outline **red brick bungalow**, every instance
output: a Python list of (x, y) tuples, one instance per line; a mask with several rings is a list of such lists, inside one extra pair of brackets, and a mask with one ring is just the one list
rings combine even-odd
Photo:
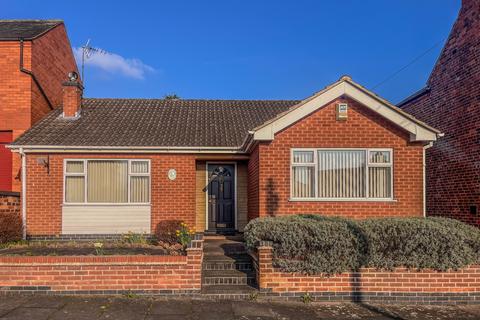
[(149, 233), (154, 231), (159, 221), (180, 218), (200, 232), (224, 232), (241, 231), (249, 220), (260, 216), (306, 213), (346, 216), (356, 218), (392, 216), (424, 216), (424, 151), (439, 137), (440, 133), (352, 81), (348, 76), (343, 78), (303, 101), (164, 100), (130, 99), (81, 99), (82, 86), (72, 78), (64, 84), (63, 109), (55, 110), (7, 147), (22, 155), (23, 170), (27, 179), (23, 180), (24, 216), (28, 236), (89, 235), (124, 233), (128, 231)]

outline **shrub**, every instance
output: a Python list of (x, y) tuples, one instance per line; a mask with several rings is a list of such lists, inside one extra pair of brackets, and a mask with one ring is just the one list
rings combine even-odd
[(478, 261), (479, 255), (478, 249), (480, 237), (480, 230), (450, 219), (432, 218), (385, 218), (381, 219), (369, 219), (358, 222), (359, 229), (366, 245), (365, 265), (381, 269), (391, 269), (395, 267), (402, 267), (421, 269), (431, 269), (442, 271), (463, 267)]
[(20, 215), (16, 213), (0, 213), (0, 244), (14, 241), (18, 241), (22, 239), (22, 223)]
[(300, 272), (310, 274), (329, 274), (355, 270), (361, 267), (372, 267), (388, 270), (397, 267), (402, 267), (443, 271), (450, 269), (457, 269), (468, 265), (480, 262), (480, 229), (465, 224), (456, 220), (441, 218), (387, 218), (356, 221), (344, 218), (326, 217), (315, 215), (292, 216), (257, 218), (246, 225), (244, 237), (247, 245), (252, 250), (260, 240), (273, 242), (274, 266), (286, 272)]
[(352, 229), (350, 224), (346, 219), (336, 218), (314, 218), (303, 216), (286, 216), (282, 217), (273, 217), (259, 218), (252, 221), (246, 226), (244, 235), (247, 247), (254, 248), (260, 240), (273, 241), (274, 265), (287, 272), (300, 272), (310, 274), (322, 273), (331, 274), (357, 269), (361, 263), (361, 244)]
[(181, 226), (182, 222), (183, 221), (177, 220), (164, 220), (166, 221), (161, 221), (157, 224), (155, 232), (155, 235), (158, 241), (167, 243), (172, 245), (178, 243), (178, 238), (176, 234), (176, 230), (179, 230)]

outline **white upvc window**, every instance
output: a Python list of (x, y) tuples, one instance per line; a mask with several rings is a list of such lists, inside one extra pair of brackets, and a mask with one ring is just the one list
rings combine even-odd
[(150, 203), (150, 160), (138, 159), (133, 160), (113, 159), (66, 159), (64, 162), (64, 203), (69, 204), (146, 204)]
[(292, 149), (291, 154), (291, 200), (322, 200), (329, 201), (334, 200), (349, 201), (368, 200), (377, 201), (393, 200), (393, 149), (387, 149), (323, 148), (317, 149), (313, 148)]

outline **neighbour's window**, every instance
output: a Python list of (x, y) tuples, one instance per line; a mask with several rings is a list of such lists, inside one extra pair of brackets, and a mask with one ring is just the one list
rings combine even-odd
[(293, 199), (342, 199), (346, 200), (369, 199), (392, 199), (392, 149), (385, 150), (369, 149), (350, 149), (346, 150), (326, 149), (309, 149), (305, 150), (292, 150), (292, 178), (291, 195)]
[(150, 162), (147, 160), (66, 160), (65, 165), (65, 203), (113, 203), (117, 204), (126, 203), (149, 203), (150, 199)]

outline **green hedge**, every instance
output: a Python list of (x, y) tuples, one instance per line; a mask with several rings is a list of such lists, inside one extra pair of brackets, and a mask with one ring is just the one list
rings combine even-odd
[(272, 241), (274, 250), (274, 265), (285, 272), (300, 272), (310, 274), (330, 274), (355, 270), (361, 267), (373, 267), (381, 269), (390, 269), (401, 266), (418, 269), (428, 268), (441, 271), (460, 268), (480, 261), (480, 230), (455, 220), (442, 218), (389, 218), (355, 221), (343, 218), (335, 218), (316, 215), (288, 216), (259, 218), (252, 221), (246, 227), (244, 236), (247, 246), (253, 249), (260, 240)]

